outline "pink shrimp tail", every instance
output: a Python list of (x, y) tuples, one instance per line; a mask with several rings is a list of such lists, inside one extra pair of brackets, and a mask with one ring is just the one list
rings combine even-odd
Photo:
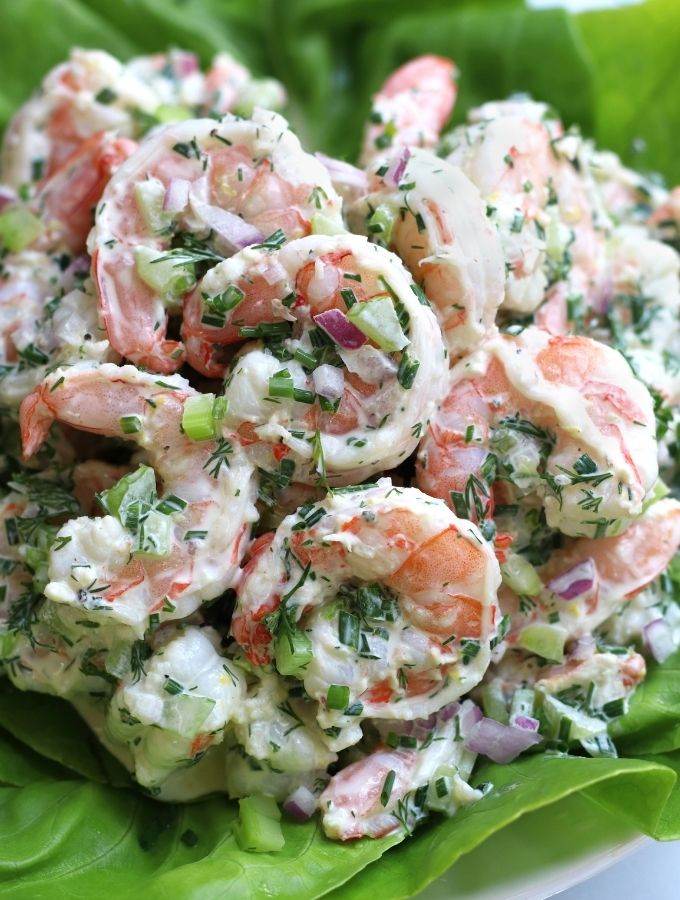
[(23, 456), (26, 460), (33, 456), (40, 448), (47, 438), (50, 428), (56, 417), (53, 411), (44, 399), (45, 386), (40, 386), (24, 398), (20, 407), (20, 425)]
[(456, 79), (458, 72), (456, 65), (448, 58), (426, 53), (407, 62), (390, 75), (383, 85), (379, 95), (390, 98), (412, 91), (417, 91), (419, 95), (427, 95), (427, 100), (424, 104), (424, 112), (431, 114), (433, 130), (439, 131), (445, 124), (452, 112), (457, 95)]

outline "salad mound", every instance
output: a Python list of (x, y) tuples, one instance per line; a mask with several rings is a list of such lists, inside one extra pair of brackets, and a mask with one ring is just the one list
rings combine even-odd
[(399, 66), (374, 94), (357, 165), (312, 152), (284, 117), (286, 91), (221, 51), (204, 72), (193, 53), (178, 50), (121, 62), (104, 51), (73, 50), (11, 119), (2, 147), (0, 227), (4, 353), (0, 378), (5, 445), (0, 570), (0, 779), (11, 822), (40, 821), (57, 808), (53, 855), (30, 857), (35, 828), (6, 834), (7, 894), (20, 897), (54, 877), (57, 891), (96, 890), (101, 871), (121, 893), (212, 890), (249, 896), (365, 895), (391, 881), (399, 897), (419, 889), (488, 835), (575, 793), (660, 840), (677, 837), (675, 668), (680, 651), (678, 449), (680, 268), (677, 195), (564, 124), (548, 105), (521, 94), (471, 107), (464, 123), (447, 126), (464, 76), (447, 57), (425, 53)]

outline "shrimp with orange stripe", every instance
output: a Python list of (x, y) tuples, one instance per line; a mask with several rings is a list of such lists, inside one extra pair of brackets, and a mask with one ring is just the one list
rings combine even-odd
[(504, 583), (499, 594), (500, 609), (511, 617), (512, 626), (507, 636), (507, 646), (521, 646), (531, 639), (533, 625), (548, 625), (553, 631), (553, 636), (563, 643), (589, 635), (611, 617), (624, 613), (631, 600), (647, 589), (667, 569), (680, 545), (680, 501), (665, 498), (651, 504), (623, 533), (609, 537), (576, 539), (553, 551), (546, 562), (534, 570), (529, 563), (511, 555), (503, 570)]
[(289, 242), (279, 250), (247, 249), (211, 270), (185, 304), (185, 327), (189, 317), (213, 321), (211, 342), (219, 351), (219, 343), (260, 335), (260, 342), (247, 344), (232, 361), (224, 390), (228, 403), (227, 424), (238, 433), (267, 478), (278, 478), (282, 488), (290, 482), (339, 484), (356, 483), (373, 474), (398, 465), (411, 453), (445, 389), (448, 364), (440, 330), (432, 311), (423, 303), (398, 257), (354, 234), (313, 236)]
[(365, 718), (406, 720), (429, 715), (464, 694), (480, 680), (489, 662), (491, 641), (496, 634), (499, 568), (492, 549), (474, 524), (456, 517), (445, 505), (412, 488), (394, 488), (387, 479), (372, 487), (339, 489), (330, 493), (322, 502), (307, 505), (285, 519), (268, 542), (264, 539), (243, 576), (231, 630), (254, 664), (261, 665), (274, 661), (279, 672), (300, 677), (309, 696), (318, 701), (317, 719), (334, 751), (350, 745), (361, 737), (360, 721)]
[[(235, 437), (225, 431), (212, 440), (194, 441), (181, 429), (187, 410), (200, 395), (179, 375), (163, 380), (129, 366), (80, 364), (55, 370), (22, 402), (20, 419), (25, 457), (30, 458), (44, 442), (54, 420), (90, 433), (132, 441), (145, 451), (149, 465), (142, 465), (100, 496), (106, 515), (98, 519), (76, 518), (63, 525), (50, 555), (48, 584), (44, 594), (52, 601), (81, 608), (102, 622), (122, 623), (141, 636), (151, 622), (185, 616), (236, 583), (241, 558), (246, 548), (250, 523), (256, 518), (252, 469)], [(156, 477), (162, 483), (162, 492), (157, 494)]]
[(449, 501), (458, 511), (480, 521), (494, 516), (494, 494), (507, 503), (543, 507), (548, 526), (573, 537), (602, 537), (622, 532), (640, 513), (658, 475), (656, 432), (652, 400), (644, 384), (636, 379), (624, 358), (616, 350), (581, 336), (555, 337), (533, 326), (514, 336), (499, 334), (484, 341), (479, 351), (460, 361), (451, 373), (451, 387), (420, 447), (416, 483), (425, 492)]
[[(180, 342), (166, 339), (168, 312), (179, 312), (183, 296), (195, 286), (197, 266), (204, 270), (240, 249), (251, 245), (278, 246), (287, 239), (308, 235), (322, 219), (324, 228), (342, 232), (341, 202), (322, 163), (304, 151), (283, 118), (272, 112), (256, 109), (251, 120), (227, 116), (219, 124), (212, 119), (190, 120), (156, 130), (109, 182), (98, 207), (89, 243), (93, 258), (93, 274), (100, 296), (101, 310), (112, 346), (123, 356), (156, 372), (176, 372), (185, 358), (185, 348)], [(205, 341), (200, 319), (184, 323), (188, 361), (200, 371), (204, 371)]]

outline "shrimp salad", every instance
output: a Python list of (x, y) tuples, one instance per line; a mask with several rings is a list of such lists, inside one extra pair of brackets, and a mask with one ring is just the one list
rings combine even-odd
[(74, 50), (16, 114), (3, 139), (0, 176), (0, 393), (4, 490), (0, 504), (0, 666), (16, 688), (57, 695), (71, 703), (141, 788), (163, 801), (189, 800), (218, 790), (241, 802), (238, 841), (252, 851), (281, 848), (280, 810), (300, 822), (316, 815), (329, 839), (380, 838), (480, 801), (485, 791), (470, 781), (480, 760), (507, 764), (523, 753), (617, 756), (608, 725), (625, 714), (649, 663), (661, 663), (680, 646), (680, 502), (675, 499), (680, 455), (680, 218), (676, 193), (633, 172), (525, 95), (472, 108), (465, 123), (445, 132), (456, 98), (456, 68), (450, 60), (425, 55), (398, 68), (375, 96), (357, 166), (309, 151), (281, 115), (286, 95), (278, 83), (257, 78), (224, 53), (203, 73), (194, 55), (179, 51), (120, 62), (102, 51)]

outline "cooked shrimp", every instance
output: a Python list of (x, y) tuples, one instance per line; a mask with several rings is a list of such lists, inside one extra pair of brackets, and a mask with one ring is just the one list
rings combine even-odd
[(283, 521), (269, 543), (264, 541), (245, 572), (232, 625), (233, 634), (255, 664), (264, 665), (274, 657), (282, 669), (287, 646), (299, 640), (310, 648), (299, 673), (308, 695), (319, 702), (317, 719), (326, 732), (328, 746), (337, 751), (358, 741), (362, 718), (408, 719), (432, 713), (468, 691), (482, 676), (490, 659), (490, 642), (496, 631), (496, 593), (500, 574), (493, 552), (473, 524), (456, 518), (444, 505), (411, 488), (396, 488), (383, 479), (376, 487), (333, 491), (323, 502), (307, 506)]
[[(213, 119), (190, 120), (155, 131), (110, 181), (99, 205), (90, 242), (95, 280), (101, 297), (102, 312), (112, 346), (124, 356), (155, 371), (173, 372), (181, 365), (185, 354), (181, 344), (165, 339), (167, 308), (176, 308), (183, 294), (194, 286), (194, 263), (214, 262), (243, 247), (272, 240), (277, 247), (283, 240), (310, 234), (315, 216), (323, 216), (325, 226), (342, 232), (341, 203), (322, 164), (304, 151), (282, 117), (259, 109), (250, 121), (227, 116), (217, 125)], [(165, 256), (178, 229), (189, 249)], [(215, 249), (203, 243), (211, 236)]]
[(670, 499), (664, 499), (653, 504), (621, 534), (611, 537), (578, 539), (554, 551), (547, 564), (538, 568), (537, 572), (542, 584), (540, 592), (520, 598), (505, 584), (499, 596), (502, 611), (511, 615), (512, 627), (507, 639), (510, 646), (521, 640), (522, 629), (533, 622), (551, 622), (563, 630), (565, 641), (589, 634), (663, 573), (680, 546), (680, 502)]
[(106, 132), (98, 132), (78, 146), (53, 173), (37, 185), (36, 194), (30, 205), (44, 223), (51, 246), (63, 246), (72, 254), (84, 253), (88, 234), (92, 226), (94, 210), (108, 181), (116, 170), (137, 149), (137, 143), (126, 138), (117, 138)]
[(410, 270), (415, 280), (422, 286), (438, 317), (452, 358), (470, 351), (493, 326), (497, 310), (504, 297), (505, 271), (503, 249), (497, 233), (487, 217), (484, 203), (477, 189), (461, 170), (426, 151), (406, 148), (390, 167), (383, 163), (372, 180), (369, 193), (350, 210), (350, 216), (360, 227), (398, 253)]
[(421, 489), (454, 504), (479, 520), (493, 515), (492, 483), (499, 478), (505, 491), (514, 491), (519, 501), (537, 496), (543, 504), (548, 525), (569, 535), (599, 537), (620, 532), (642, 511), (642, 505), (657, 476), (655, 425), (651, 398), (643, 384), (636, 379), (620, 353), (586, 337), (554, 337), (532, 326), (516, 336), (500, 335), (489, 338), (478, 352), (463, 360), (452, 370), (451, 388), (421, 445), (416, 481)]
[(7, 129), (3, 143), (0, 170), (4, 181), (13, 186), (34, 182), (52, 174), (86, 140), (101, 131), (114, 131), (122, 137), (138, 137), (151, 126), (165, 121), (214, 112), (225, 113), (248, 101), (254, 91), (262, 93), (262, 83), (271, 109), (286, 97), (276, 82), (253, 82), (247, 70), (226, 54), (218, 54), (206, 76), (201, 73), (198, 58), (193, 54), (178, 50), (135, 59), (122, 63), (104, 51), (73, 49), (68, 60), (51, 70), (45, 77), (38, 93), (18, 110)]
[(235, 583), (249, 528), (255, 517), (252, 470), (232, 435), (225, 435), (216, 441), (192, 442), (180, 430), (185, 403), (197, 393), (179, 376), (163, 382), (130, 366), (118, 367), (108, 364), (96, 367), (82, 364), (55, 370), (21, 405), (21, 425), (25, 457), (31, 457), (42, 444), (55, 420), (87, 432), (131, 440), (147, 451), (148, 458), (165, 490), (158, 502), (154, 482), (140, 476), (133, 483), (123, 484), (116, 505), (106, 507), (120, 514), (124, 522), (114, 515), (70, 520), (59, 532), (61, 546), (52, 550), (50, 558), (50, 581), (44, 593), (51, 600), (85, 609), (98, 620), (122, 622), (141, 635), (151, 621), (185, 616)]
[[(232, 363), (225, 392), (228, 402), (227, 423), (239, 433), (262, 468), (272, 472), (285, 457), (289, 481), (311, 482), (328, 479), (331, 484), (355, 482), (400, 463), (410, 454), (444, 390), (448, 363), (437, 323), (431, 311), (419, 302), (410, 279), (397, 257), (357, 236), (348, 234), (334, 237), (316, 236), (292, 241), (277, 251), (246, 249), (210, 271), (185, 303), (184, 333), (191, 363), (203, 373), (217, 377), (225, 368), (215, 357), (220, 344), (242, 339), (245, 334), (260, 334), (265, 338), (260, 345), (247, 345)], [(222, 312), (219, 304), (225, 297), (237, 298), (230, 309)], [(207, 351), (207, 358), (195, 359), (196, 343)]]
[[(504, 103), (488, 104), (472, 113), (472, 124), (459, 127), (445, 139), (448, 161), (461, 169), (479, 190), (486, 205), (490, 223), (496, 226), (502, 243), (507, 271), (504, 304), (505, 308), (522, 312), (531, 312), (541, 303), (548, 285), (546, 231), (550, 229), (551, 219), (546, 209), (550, 198), (550, 186), (556, 167), (551, 142), (555, 135), (543, 121), (544, 105), (529, 101), (511, 100)], [(564, 234), (561, 242), (567, 244), (568, 234)]]
[[(333, 776), (319, 799), (323, 827), (329, 838), (347, 840), (367, 836), (378, 838), (402, 828), (409, 834), (417, 822), (427, 817), (428, 785), (438, 778), (442, 787), (451, 790), (453, 796), (447, 799), (447, 814), (452, 815), (458, 807), (467, 805), (481, 798), (482, 793), (466, 783), (477, 755), (466, 750), (456, 728), (456, 714), (438, 716), (434, 725), (426, 728), (423, 721), (413, 723), (422, 734), (421, 740), (414, 749), (394, 749), (381, 745), (366, 757), (348, 765)], [(396, 726), (393, 734), (398, 735), (400, 723), (383, 723)]]
[(78, 258), (62, 273), (60, 263), (61, 257), (29, 250), (5, 258), (5, 268), (8, 278), (0, 289), (0, 318), (6, 322), (4, 347), (0, 355), (0, 403), (15, 409), (42, 380), (48, 368), (88, 360), (99, 362), (113, 362), (119, 360), (106, 339), (105, 332), (98, 319), (97, 300), (91, 280), (84, 277), (83, 262), (87, 270), (87, 260)]
[(425, 55), (416, 58), (403, 65), (390, 75), (373, 99), (370, 121), (365, 131), (360, 165), (367, 166), (377, 157), (382, 156), (387, 149), (402, 146), (431, 148), (437, 143), (441, 130), (451, 114), (457, 94), (456, 81), (457, 69), (449, 59), (432, 55)]

